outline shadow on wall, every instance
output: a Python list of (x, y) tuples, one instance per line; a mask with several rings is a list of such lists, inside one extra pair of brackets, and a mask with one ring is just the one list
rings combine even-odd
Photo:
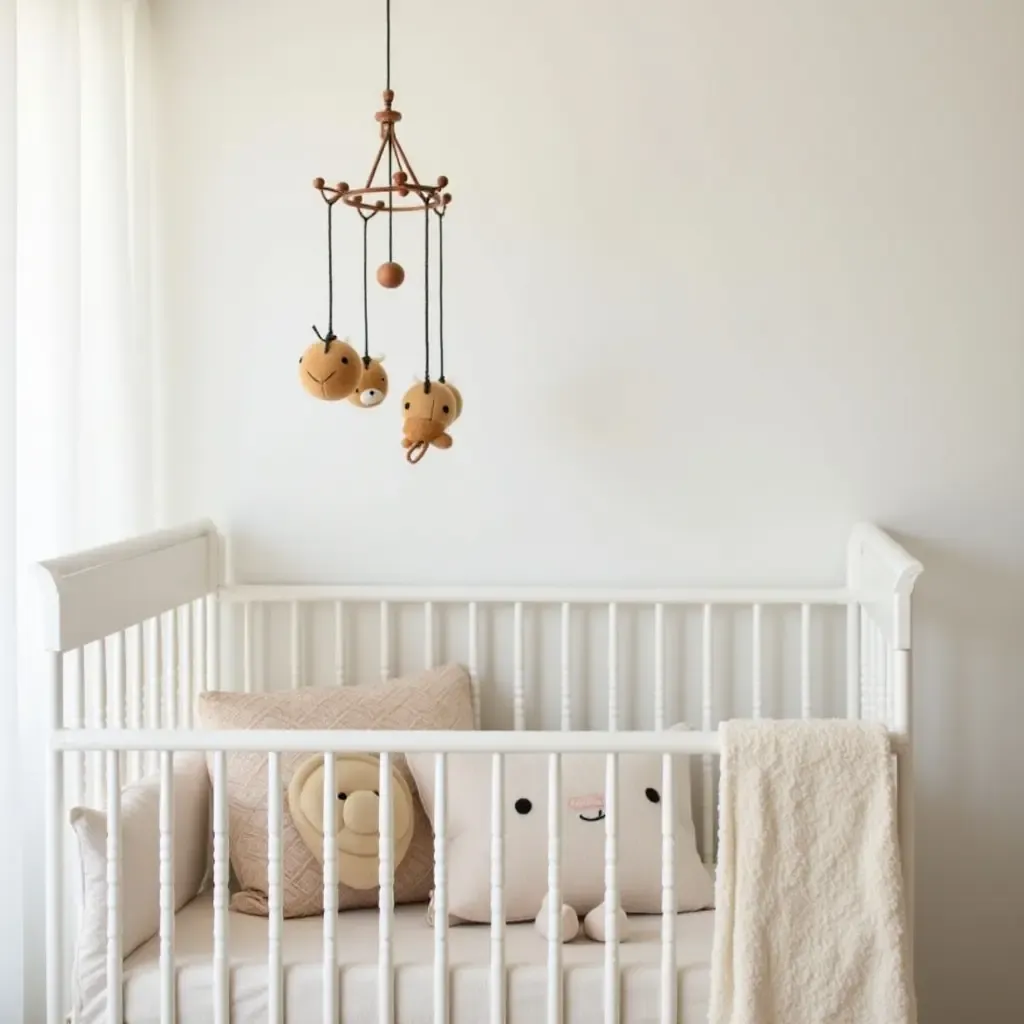
[(916, 968), (921, 1020), (998, 1022), (1018, 1020), (1024, 1000), (1024, 880), (1024, 737), (1021, 733), (1021, 699), (1024, 692), (1024, 564), (1014, 568), (992, 564), (942, 543), (901, 540), (927, 567), (915, 596), (915, 687), (917, 854)]

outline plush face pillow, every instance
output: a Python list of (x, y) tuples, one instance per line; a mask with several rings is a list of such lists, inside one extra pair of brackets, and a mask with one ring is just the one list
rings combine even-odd
[[(159, 776), (152, 776), (124, 788), (121, 797), (121, 868), (122, 952), (125, 957), (159, 931)], [(81, 910), (74, 962), (74, 999), (79, 1019), (90, 1019), (106, 1002), (106, 871), (107, 814), (103, 811), (76, 806), (68, 815), (77, 842), (80, 862)], [(209, 840), (210, 781), (203, 755), (182, 753), (174, 757), (173, 794), (173, 853), (175, 911), (195, 897), (203, 883)]]
[[(447, 880), (449, 914), (455, 919), (480, 923), (490, 921), (491, 756), (487, 755), (449, 755), (448, 762)], [(548, 755), (524, 754), (505, 757), (505, 904), (507, 921), (534, 920), (547, 893)], [(627, 913), (653, 913), (661, 911), (661, 819), (662, 759), (660, 755), (620, 755), (618, 782), (618, 875), (621, 909)], [(562, 759), (562, 831), (561, 884), (563, 902), (583, 917), (604, 901), (605, 793), (606, 759), (605, 755), (564, 755)], [(679, 911), (705, 909), (713, 903), (712, 880), (698, 857), (690, 809), (688, 766), (679, 758), (673, 775), (676, 794), (676, 824), (675, 891)], [(434, 807), (434, 755), (409, 755), (408, 761), (432, 823)]]
[[(376, 685), (302, 689), (259, 693), (214, 692), (201, 694), (197, 702), (197, 719), (202, 729), (414, 729), (459, 730), (473, 728), (472, 692), (468, 673), (459, 665), (450, 665)], [(229, 859), (241, 889), (230, 899), (233, 911), (266, 916), (268, 912), (267, 754), (244, 752), (227, 754), (227, 788), (229, 823)], [(283, 907), (286, 918), (321, 914), (323, 909), (323, 875), (321, 863), (300, 836), (285, 799), (283, 810)], [(395, 873), (395, 897), (398, 904), (428, 901), (433, 875), (432, 838), (429, 823), (418, 798), (413, 800), (413, 833), (407, 854)], [(357, 888), (339, 883), (339, 909), (377, 906), (378, 890)], [(281, 767), (284, 796), (295, 772), (309, 760), (309, 754), (282, 754)], [(414, 784), (403, 757), (392, 759), (414, 796)]]
[[(372, 889), (378, 886), (380, 841), (379, 826), (380, 803), (378, 789), (380, 782), (380, 759), (376, 756), (360, 754), (335, 755), (334, 766), (334, 783), (329, 792), (337, 804), (334, 821), (333, 844), (336, 854), (337, 879), (353, 889)], [(322, 755), (312, 755), (293, 775), (288, 788), (288, 810), (301, 839), (319, 862), (323, 865), (325, 841), (324, 816), (324, 764)], [(409, 849), (413, 835), (414, 809), (412, 793), (403, 775), (392, 765), (392, 818), (393, 862), (396, 867), (401, 865)]]

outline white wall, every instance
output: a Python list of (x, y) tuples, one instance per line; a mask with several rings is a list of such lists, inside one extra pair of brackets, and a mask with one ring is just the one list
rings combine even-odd
[[(374, 412), (312, 402), (296, 383), (297, 356), (325, 315), (322, 205), (309, 184), (314, 174), (353, 182), (369, 168), (382, 73), (380, 4), (176, 0), (156, 12), (163, 56), (169, 357), (175, 372), (173, 516), (212, 514), (238, 535), (237, 570), (245, 579), (677, 581), (840, 577), (845, 531), (862, 516), (892, 528), (926, 564), (918, 606), (917, 707), (920, 836), (919, 981), (924, 1021), (1011, 1020), (1024, 999), (1023, 749), (1017, 722), (1024, 663), (1024, 62), (1024, 5), (963, 0), (614, 3), (609, 0), (521, 0), (517, 4), (395, 0), (395, 83), (405, 145), (423, 176), (449, 175), (456, 198), (448, 222), (449, 371), (467, 398), (452, 448), (411, 469), (401, 458), (398, 395)], [(375, 338), (400, 389), (420, 366), (420, 225), (402, 221), (397, 238), (410, 278), (400, 293), (372, 292)], [(358, 222), (339, 216), (339, 326), (360, 336)]]

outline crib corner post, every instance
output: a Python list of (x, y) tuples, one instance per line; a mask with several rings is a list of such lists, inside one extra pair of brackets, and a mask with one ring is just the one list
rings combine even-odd
[(54, 740), (62, 725), (63, 654), (53, 650), (50, 654), (48, 697), (48, 747), (46, 777), (46, 893), (45, 908), (46, 962), (46, 1024), (64, 1024), (66, 1008), (64, 1004), (63, 910), (64, 906), (63, 810), (64, 794), (63, 761), (62, 752), (55, 747)]

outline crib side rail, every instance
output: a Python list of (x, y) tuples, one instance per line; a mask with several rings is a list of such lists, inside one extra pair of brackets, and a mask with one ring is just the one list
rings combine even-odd
[[(393, 829), (395, 799), (390, 759), (397, 753), (434, 753), (435, 879), (433, 1024), (448, 1024), (450, 1007), (446, 897), (448, 879), (445, 846), (449, 754), (466, 753), (489, 755), (491, 776), (490, 836), (491, 952), (488, 1024), (505, 1024), (508, 968), (505, 938), (504, 888), (508, 877), (506, 755), (540, 752), (548, 757), (547, 891), (550, 908), (561, 907), (563, 800), (560, 792), (563, 756), (582, 753), (601, 754), (606, 762), (604, 842), (604, 1024), (619, 1024), (623, 972), (619, 957), (619, 845), (630, 838), (620, 834), (618, 818), (620, 755), (643, 753), (662, 757), (662, 765), (660, 1023), (675, 1022), (678, 972), (674, 946), (676, 907), (673, 889), (677, 855), (672, 755), (714, 755), (721, 749), (718, 731), (572, 732), (532, 732), (312, 730), (236, 730), (201, 732), (166, 730), (54, 730), (50, 750), (58, 761), (67, 751), (107, 751), (113, 793), (118, 789), (118, 753), (142, 746), (160, 750), (160, 907), (161, 1021), (176, 1020), (174, 927), (173, 760), (176, 751), (216, 751), (213, 774), (214, 864), (214, 1021), (229, 1024), (230, 976), (226, 751), (260, 751), (268, 754), (268, 874), (270, 888), (267, 960), (270, 1022), (284, 1024), (281, 891), (282, 795), (281, 754), (294, 751), (322, 755), (325, 777), (333, 778), (333, 757), (340, 752), (380, 755), (378, 833), (380, 837), (378, 988), (377, 1024), (395, 1023), (394, 877), (396, 868)], [(107, 881), (108, 951), (106, 984), (108, 1020), (119, 1021), (123, 973), (120, 944), (122, 908), (119, 891), (122, 853), (115, 828), (109, 832)], [(325, 866), (324, 905), (328, 912), (323, 935), (323, 1024), (338, 1024), (338, 965), (336, 960), (333, 880), (335, 864), (332, 854)], [(560, 915), (553, 911), (548, 922), (547, 1022), (562, 1024), (564, 989)], [(63, 1006), (58, 985), (50, 986), (48, 1024), (60, 1021)], [(51, 954), (59, 959), (59, 915), (47, 921), (53, 936)], [(325, 823), (333, 820), (332, 789), (325, 792)], [(61, 877), (57, 846), (53, 848), (52, 884)], [(894, 736), (893, 747), (901, 758), (902, 738)]]

